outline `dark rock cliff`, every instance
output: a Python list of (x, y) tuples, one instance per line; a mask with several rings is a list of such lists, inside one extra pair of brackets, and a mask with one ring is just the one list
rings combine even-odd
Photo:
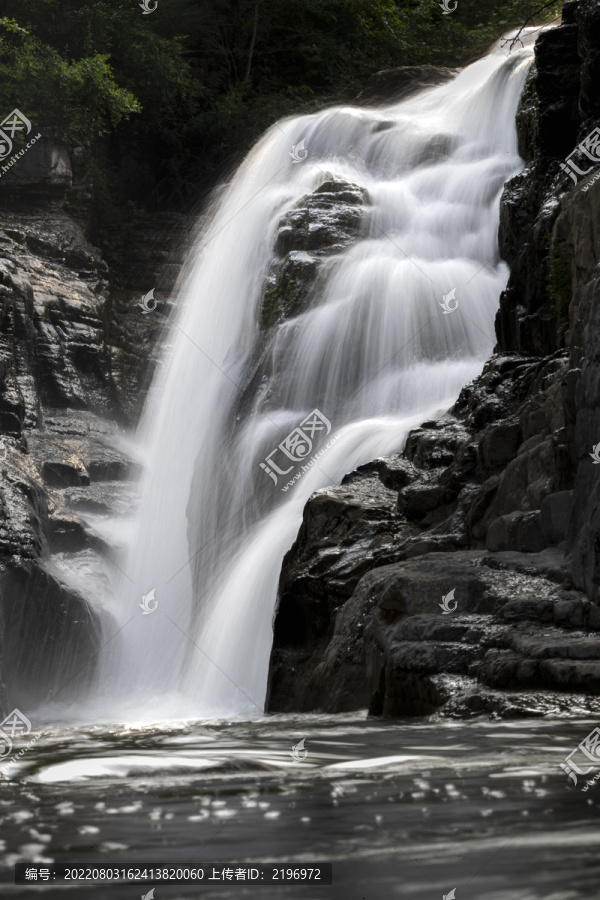
[[(0, 626), (0, 711), (4, 706), (6, 688), (12, 704), (26, 708), (52, 695), (65, 701), (91, 677), (100, 635), (94, 605), (84, 599), (80, 587), (91, 578), (102, 584), (97, 558), (111, 559), (113, 550), (101, 527), (108, 514), (129, 509), (134, 486), (126, 484), (136, 467), (122, 447), (121, 431), (137, 419), (154, 362), (154, 348), (174, 296), (174, 273), (181, 267), (180, 237), (188, 222), (172, 215), (141, 224), (130, 252), (130, 283), (119, 290), (110, 287), (109, 270), (99, 251), (86, 239), (90, 194), (73, 177), (67, 149), (46, 129), (40, 139), (0, 182)], [(144, 314), (136, 304), (154, 286), (161, 313)]]
[[(600, 106), (600, 0), (565, 3), (562, 24), (541, 34), (516, 121), (525, 170), (506, 185), (501, 204), (500, 248), (512, 271), (496, 319), (497, 347), (480, 377), (463, 389), (454, 407), (439, 421), (426, 423), (409, 435), (403, 455), (374, 461), (346, 477), (342, 485), (317, 492), (308, 502), (298, 538), (284, 560), (275, 617), (268, 700), (270, 711), (336, 711), (368, 708), (373, 714), (524, 715), (600, 709), (600, 471), (592, 454), (600, 441), (600, 185), (590, 173), (574, 182), (560, 165), (594, 129)], [(582, 171), (595, 167), (586, 156), (575, 157)]]

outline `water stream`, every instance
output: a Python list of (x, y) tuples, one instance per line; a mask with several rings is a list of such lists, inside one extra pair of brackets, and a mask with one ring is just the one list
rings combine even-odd
[[(140, 430), (145, 466), (141, 503), (113, 599), (105, 609), (107, 645), (100, 668), (99, 695), (118, 705), (198, 716), (237, 715), (260, 711), (264, 701), (276, 590), (283, 555), (294, 541), (309, 494), (371, 459), (400, 451), (409, 429), (451, 406), (462, 386), (479, 373), (494, 344), (494, 316), (509, 273), (497, 250), (499, 201), (504, 181), (520, 170), (515, 123), (517, 104), (532, 57), (530, 43), (508, 55), (501, 47), (461, 72), (453, 81), (382, 109), (343, 107), (278, 122), (263, 136), (216, 201), (180, 284), (184, 301)], [(259, 327), (260, 304), (277, 230), (285, 214), (323, 183), (335, 179), (366, 190), (359, 239), (322, 263), (317, 287), (302, 314), (284, 321), (268, 337), (269, 378), (261, 381), (241, 413), (238, 401), (247, 387), (250, 362), (264, 336)], [(270, 475), (264, 459), (303, 422), (302, 438), (312, 438), (311, 454), (326, 450), (306, 472), (290, 458), (290, 476)], [(308, 156), (295, 163), (289, 153), (303, 141)], [(150, 594), (154, 613), (140, 614), (141, 598)], [(282, 487), (301, 472), (301, 477), (285, 492)]]
[[(205, 866), (211, 862), (299, 866), (328, 862), (334, 864), (331, 887), (292, 885), (266, 887), (242, 885), (156, 886), (155, 900), (299, 898), (322, 900), (439, 900), (456, 888), (456, 900), (597, 900), (599, 875), (597, 822), (600, 786), (586, 794), (571, 789), (558, 763), (572, 747), (575, 735), (587, 735), (594, 723), (586, 720), (515, 722), (382, 722), (349, 715), (327, 716), (277, 716), (230, 724), (221, 720), (140, 727), (115, 724), (108, 727), (49, 729), (14, 768), (10, 782), (3, 785), (0, 825), (4, 853), (0, 860), (2, 897), (34, 898), (44, 891), (52, 896), (93, 900), (138, 900), (150, 890), (150, 884), (59, 884), (11, 886), (14, 862), (67, 864), (74, 867)], [(307, 759), (295, 763), (289, 749), (304, 736)]]

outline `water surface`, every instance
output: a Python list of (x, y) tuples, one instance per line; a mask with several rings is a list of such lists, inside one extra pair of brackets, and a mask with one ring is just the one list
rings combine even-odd
[[(184, 722), (159, 725), (78, 727), (46, 732), (0, 786), (3, 897), (32, 897), (41, 893), (93, 900), (138, 898), (150, 888), (137, 885), (54, 887), (10, 887), (15, 861), (36, 861), (122, 867), (135, 862), (198, 865), (204, 862), (333, 863), (333, 886), (216, 887), (159, 886), (154, 898), (301, 898), (346, 900), (441, 899), (455, 887), (457, 900), (596, 900), (600, 887), (598, 810), (600, 787), (585, 793), (572, 787), (558, 765), (597, 722), (532, 720), (509, 722), (384, 722), (357, 716), (310, 716), (265, 717), (254, 721)], [(304, 737), (307, 758), (296, 763), (290, 751)]]

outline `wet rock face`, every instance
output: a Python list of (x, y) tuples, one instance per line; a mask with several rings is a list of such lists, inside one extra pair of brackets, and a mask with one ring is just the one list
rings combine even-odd
[(303, 199), (280, 223), (275, 242), (275, 260), (271, 265), (263, 298), (261, 321), (263, 329), (268, 329), (284, 320), (298, 315), (307, 308), (320, 265), (324, 259), (341, 251), (358, 237), (362, 223), (361, 208), (367, 200), (366, 191), (355, 185), (330, 178), (320, 185), (314, 192)]
[[(129, 510), (135, 498), (124, 480), (136, 468), (127, 457), (114, 448), (119, 441), (113, 425), (88, 411), (42, 410), (38, 427), (24, 428), (18, 441), (4, 434), (0, 439), (0, 603), (6, 636), (2, 671), (12, 706), (28, 709), (55, 694), (58, 702), (70, 702), (93, 676), (101, 636), (97, 613), (89, 601), (92, 585), (101, 583), (99, 555), (110, 560), (116, 548), (108, 545), (101, 523), (108, 516)], [(72, 575), (80, 569), (83, 574), (75, 584)]]
[(94, 674), (94, 661), (100, 646), (100, 632), (99, 621), (81, 595), (35, 562), (22, 562), (8, 566), (0, 576), (0, 593), (4, 614), (3, 671), (11, 705), (24, 709), (30, 709), (49, 699), (64, 704), (84, 694)]
[(41, 404), (56, 407), (87, 408), (112, 415), (116, 411), (111, 389), (108, 351), (105, 338), (108, 307), (108, 269), (98, 252), (88, 244), (76, 223), (62, 214), (57, 203), (43, 212), (32, 206), (3, 214), (0, 230), (0, 415), (4, 431), (17, 435), (37, 421)]
[[(568, 539), (568, 546), (572, 553), (573, 573), (576, 584), (588, 593), (596, 602), (600, 602), (600, 466), (595, 463), (592, 455), (600, 439), (600, 394), (598, 390), (600, 375), (600, 273), (596, 264), (600, 254), (600, 183), (596, 183), (586, 195), (579, 188), (568, 207), (568, 221), (573, 223), (573, 251), (577, 266), (578, 279), (571, 310), (573, 335), (581, 337), (580, 347), (573, 343), (571, 350), (575, 407), (573, 432), (578, 465), (574, 493), (574, 507)], [(586, 241), (579, 243), (580, 227), (586, 221), (592, 225)]]
[(129, 512), (135, 500), (136, 465), (121, 449), (121, 426), (134, 422), (142, 404), (150, 357), (164, 325), (164, 315), (144, 315), (135, 303), (151, 285), (139, 280), (140, 272), (155, 279), (162, 311), (170, 309), (173, 273), (166, 270), (165, 258), (154, 253), (159, 236), (165, 257), (171, 251), (163, 236), (168, 223), (156, 221), (144, 236), (142, 228), (132, 254), (131, 291), (110, 292), (108, 267), (98, 251), (85, 237), (82, 221), (73, 217), (65, 184), (47, 178), (28, 183), (27, 189), (1, 188), (0, 247), (0, 621), (5, 638), (0, 666), (0, 710), (7, 713), (6, 702), (28, 709), (61, 689), (56, 701), (68, 701), (93, 677), (100, 626), (89, 591), (105, 594), (109, 587), (99, 559), (103, 557), (107, 566), (116, 549), (102, 528), (106, 517)]
[[(412, 560), (373, 569), (361, 579), (349, 601), (339, 609), (330, 626), (330, 641), (316, 666), (309, 656), (292, 655), (293, 645), (280, 647), (274, 664), (274, 676), (278, 667), (293, 667), (293, 678), (272, 678), (269, 705), (273, 711), (308, 711), (317, 709), (330, 712), (367, 708), (373, 715), (422, 716), (440, 709), (447, 715), (466, 715), (475, 711), (511, 715), (515, 705), (535, 711), (537, 691), (558, 693), (564, 690), (600, 694), (600, 651), (596, 631), (600, 626), (598, 610), (579, 591), (564, 589), (566, 573), (561, 552), (497, 554), (475, 551), (428, 554)], [(509, 689), (520, 694), (502, 698), (496, 691)]]
[(496, 325), (499, 344), (503, 349), (543, 355), (564, 347), (568, 321), (571, 276), (569, 260), (563, 244), (553, 230), (559, 211), (559, 199), (573, 184), (560, 170), (560, 165), (582, 137), (580, 103), (582, 98), (580, 43), (582, 39), (579, 10), (566, 4), (562, 24), (541, 34), (535, 44), (535, 63), (530, 73), (517, 116), (520, 151), (528, 164), (525, 170), (507, 183), (502, 201), (499, 237), (500, 251), (511, 267), (511, 279), (501, 299)]
[[(573, 345), (571, 306), (577, 295), (575, 290), (578, 274), (572, 263), (572, 251), (564, 231), (564, 208), (583, 187), (588, 178), (582, 178), (577, 188), (559, 165), (595, 127), (600, 109), (600, 0), (581, 0), (564, 4), (562, 24), (543, 33), (536, 43), (536, 62), (530, 73), (517, 117), (520, 151), (527, 163), (526, 170), (506, 184), (502, 201), (499, 236), (500, 251), (511, 267), (511, 279), (502, 297), (496, 323), (500, 348), (542, 355), (554, 350)], [(591, 229), (580, 228), (578, 236), (589, 249)]]

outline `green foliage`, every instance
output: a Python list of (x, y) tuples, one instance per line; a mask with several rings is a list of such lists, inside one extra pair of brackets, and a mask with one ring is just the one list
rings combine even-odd
[(65, 60), (55, 48), (43, 43), (13, 21), (0, 18), (0, 109), (7, 112), (17, 106), (37, 125), (51, 124), (66, 141), (90, 147), (99, 136), (109, 132), (132, 113), (140, 111), (140, 105), (132, 93), (116, 84), (107, 55), (97, 53), (75, 61)]
[[(475, 57), (509, 28), (556, 15), (562, 4), (535, 0), (459, 0), (455, 13), (443, 16), (438, 0), (160, 0), (156, 12), (143, 16), (137, 0), (0, 0), (0, 111), (17, 107), (37, 125), (50, 124), (69, 144), (87, 147), (87, 163), (95, 184), (96, 222), (111, 214), (134, 222), (132, 209), (184, 202), (213, 185), (218, 176), (238, 161), (261, 132), (279, 117), (353, 99), (374, 71), (408, 64), (460, 65)], [(110, 222), (97, 226), (99, 234), (108, 233)]]
[(91, 226), (94, 240), (101, 248), (112, 269), (113, 282), (118, 286), (122, 283), (123, 276), (127, 273), (129, 258), (128, 249), (137, 227), (146, 214), (144, 208), (134, 201), (123, 197), (109, 167), (95, 160), (90, 163), (88, 171), (92, 179), (94, 200), (92, 209)]
[(454, 14), (443, 16), (437, 0), (171, 0), (159, 0), (156, 12), (144, 17), (136, 0), (0, 0), (0, 93), (2, 108), (18, 105), (35, 122), (50, 121), (67, 140), (89, 146), (104, 132), (117, 133), (120, 153), (143, 151), (158, 181), (177, 179), (178, 169), (187, 179), (189, 167), (200, 158), (210, 171), (242, 154), (256, 134), (276, 117), (326, 102), (352, 99), (374, 71), (400, 65), (431, 64), (456, 65), (466, 61), (510, 27), (521, 24), (544, 5), (543, 18), (555, 15), (562, 4), (528, 0), (461, 0)]

